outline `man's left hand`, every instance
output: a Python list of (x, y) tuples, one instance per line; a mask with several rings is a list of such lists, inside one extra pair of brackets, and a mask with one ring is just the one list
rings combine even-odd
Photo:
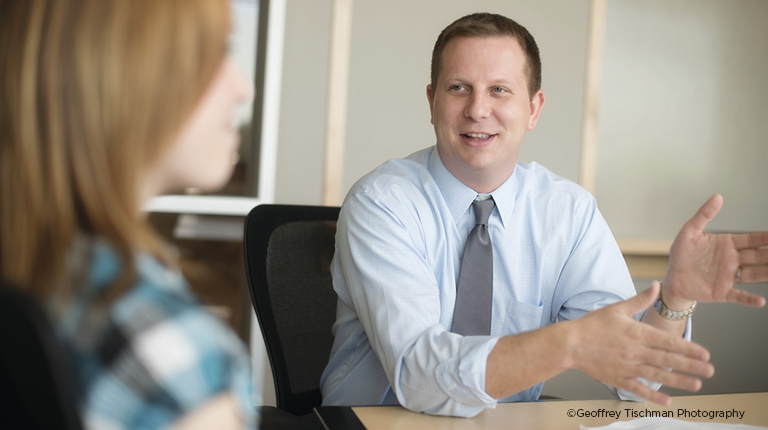
[(710, 234), (703, 231), (709, 222), (717, 215), (723, 204), (723, 197), (718, 194), (710, 198), (683, 227), (675, 239), (670, 250), (670, 264), (662, 292), (663, 299), (668, 306), (675, 309), (674, 303), (686, 303), (694, 300), (700, 302), (732, 302), (753, 307), (763, 307), (766, 302), (765, 298), (734, 288), (735, 283), (754, 283), (768, 281), (768, 247), (768, 232), (760, 232), (741, 234)]

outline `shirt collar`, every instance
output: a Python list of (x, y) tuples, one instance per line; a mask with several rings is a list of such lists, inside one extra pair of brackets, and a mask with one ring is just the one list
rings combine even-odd
[(511, 220), (512, 214), (514, 209), (516, 197), (518, 193), (519, 183), (517, 172), (519, 170), (516, 165), (515, 168), (509, 178), (500, 186), (497, 189), (490, 193), (494, 200), (502, 221), (502, 225), (505, 229)]
[[(428, 168), (442, 194), (445, 201), (456, 224), (470, 208), (478, 193), (463, 183), (447, 170), (440, 159), (436, 145), (429, 154)], [(509, 178), (499, 187), (489, 194), (493, 197), (504, 228), (508, 225), (511, 218), (515, 200), (517, 187), (517, 167)]]

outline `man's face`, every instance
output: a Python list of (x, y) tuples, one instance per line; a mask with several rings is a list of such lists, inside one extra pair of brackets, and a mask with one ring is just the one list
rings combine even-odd
[(458, 37), (450, 40), (444, 50), (442, 58), (442, 69), (437, 79), (436, 88), (426, 87), (431, 113), (431, 121), (434, 126), (437, 140), (437, 148), (442, 162), (451, 173), (467, 185), (479, 192), (490, 192), (502, 184), (512, 173), (516, 164), (521, 143), (526, 131), (534, 128), (544, 103), (544, 94), (540, 89), (532, 98), (528, 93), (528, 75), (525, 71), (526, 57), (518, 41), (511, 37)]

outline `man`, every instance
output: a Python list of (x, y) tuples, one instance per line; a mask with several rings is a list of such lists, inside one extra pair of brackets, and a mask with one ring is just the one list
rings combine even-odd
[(663, 282), (636, 296), (623, 258), (591, 195), (535, 163), (517, 164), (519, 148), (526, 131), (534, 129), (545, 102), (538, 49), (532, 36), (518, 24), (499, 15), (475, 14), (461, 18), (442, 31), (433, 50), (431, 81), (427, 93), (437, 144), (401, 160), (390, 160), (356, 183), (346, 197), (338, 223), (337, 248), (332, 269), (335, 289), (339, 296), (334, 348), (321, 382), (325, 405), (399, 404), (416, 411), (443, 415), (472, 416), (500, 401), (537, 400), (544, 381), (574, 367), (609, 386), (622, 399), (644, 398), (667, 405), (671, 398), (654, 390), (661, 384), (694, 391), (714, 372), (707, 350), (688, 341), (695, 301), (730, 301), (762, 307), (765, 299), (732, 288), (735, 282), (757, 282), (768, 278), (766, 267), (746, 267), (768, 263), (768, 253), (756, 249), (768, 243), (768, 232), (748, 235), (707, 235), (702, 230), (723, 204), (721, 196), (713, 196), (683, 228), (671, 248), (670, 269)]

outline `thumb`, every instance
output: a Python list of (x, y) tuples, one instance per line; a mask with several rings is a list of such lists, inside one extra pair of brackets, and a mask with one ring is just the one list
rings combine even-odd
[(698, 231), (703, 231), (707, 225), (719, 212), (723, 205), (724, 200), (721, 194), (715, 194), (703, 204), (697, 212), (686, 224), (687, 227), (692, 228)]
[(660, 290), (660, 281), (653, 281), (651, 287), (631, 298), (620, 303), (623, 312), (625, 312), (630, 317), (639, 312), (650, 307), (655, 301), (658, 298)]

